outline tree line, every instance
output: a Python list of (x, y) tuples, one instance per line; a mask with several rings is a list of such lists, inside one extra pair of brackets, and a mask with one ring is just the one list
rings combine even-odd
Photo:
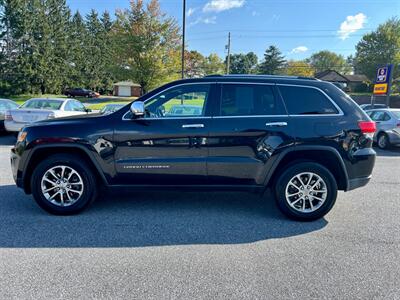
[[(117, 10), (113, 18), (108, 12), (98, 13), (95, 9), (83, 17), (79, 12), (72, 13), (64, 0), (0, 0), (0, 94), (43, 93), (59, 93), (68, 87), (85, 87), (104, 93), (111, 92), (113, 82), (121, 80), (131, 80), (140, 84), (145, 92), (166, 82), (180, 78), (180, 55), (181, 39), (180, 28), (175, 19), (161, 11), (158, 0), (152, 0), (145, 3), (141, 0), (132, 0), (128, 9)], [(398, 65), (400, 61), (400, 21), (396, 18), (392, 18), (372, 32), (364, 35), (356, 47), (356, 54), (347, 58), (330, 51), (320, 51), (301, 61), (287, 60), (276, 46), (270, 45), (260, 61), (254, 52), (234, 54), (230, 56), (230, 73), (239, 74), (278, 74), (308, 76), (327, 69), (333, 69), (345, 74), (353, 72), (367, 75), (372, 81), (376, 66), (390, 62)], [(224, 60), (216, 54), (205, 56), (197, 51), (185, 51), (185, 77), (198, 77), (211, 74), (222, 74), (226, 72), (226, 56)], [(395, 76), (399, 76), (397, 67)]]

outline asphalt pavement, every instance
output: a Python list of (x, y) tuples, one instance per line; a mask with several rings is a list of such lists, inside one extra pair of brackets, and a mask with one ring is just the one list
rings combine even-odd
[(245, 193), (217, 193), (145, 192), (116, 195), (104, 195), (81, 215), (66, 217), (52, 216), (41, 210), (31, 198), (13, 184), (9, 163), (9, 149), (15, 139), (9, 136), (0, 139), (0, 298), (31, 299), (90, 298), (147, 299), (385, 299), (400, 299), (400, 150), (379, 151), (372, 181), (367, 187), (345, 193), (340, 191), (335, 207), (324, 219), (308, 223), (294, 222), (284, 217), (277, 209), (269, 192), (265, 198)]

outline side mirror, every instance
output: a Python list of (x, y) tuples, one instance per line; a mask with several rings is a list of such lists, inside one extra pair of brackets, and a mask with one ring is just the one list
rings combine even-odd
[(130, 107), (130, 110), (134, 118), (144, 117), (143, 116), (145, 115), (145, 111), (144, 102), (140, 101), (135, 101), (137, 102), (133, 102)]

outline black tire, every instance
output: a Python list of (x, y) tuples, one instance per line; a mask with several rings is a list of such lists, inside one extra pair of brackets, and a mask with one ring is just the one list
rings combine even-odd
[[(321, 218), (329, 212), (335, 203), (337, 196), (337, 184), (335, 178), (329, 170), (320, 164), (312, 162), (299, 162), (288, 167), (286, 170), (281, 173), (276, 182), (275, 191), (277, 204), (282, 213), (294, 220), (307, 221), (315, 220)], [(286, 200), (286, 188), (293, 177), (304, 172), (310, 172), (315, 174), (322, 178), (326, 186), (327, 194), (325, 200), (319, 208), (311, 212), (300, 212), (289, 205), (288, 200)]]
[[(33, 172), (31, 180), (31, 188), (34, 199), (40, 207), (51, 214), (60, 215), (70, 215), (78, 213), (85, 209), (85, 208), (97, 198), (97, 190), (95, 177), (88, 164), (83, 161), (83, 159), (77, 156), (68, 154), (58, 154), (49, 157), (40, 163), (38, 165)], [(58, 165), (62, 165), (70, 167), (76, 171), (81, 177), (83, 184), (83, 189), (82, 194), (78, 200), (73, 204), (69, 206), (57, 206), (46, 199), (42, 192), (41, 185), (42, 178), (48, 170)]]
[(382, 133), (379, 134), (377, 138), (377, 146), (381, 149), (385, 150), (390, 148), (391, 145), (390, 142), (389, 138), (387, 134), (382, 132)]

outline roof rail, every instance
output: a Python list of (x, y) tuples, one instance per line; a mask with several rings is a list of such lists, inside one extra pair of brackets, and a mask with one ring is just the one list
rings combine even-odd
[(228, 78), (231, 77), (238, 78), (242, 77), (247, 78), (267, 78), (286, 79), (296, 79), (311, 80), (315, 80), (317, 81), (318, 79), (312, 77), (298, 76), (275, 75), (267, 75), (259, 74), (261, 75), (255, 74), (230, 74), (226, 75), (216, 74), (212, 74), (210, 75), (204, 76), (205, 78), (222, 77)]

